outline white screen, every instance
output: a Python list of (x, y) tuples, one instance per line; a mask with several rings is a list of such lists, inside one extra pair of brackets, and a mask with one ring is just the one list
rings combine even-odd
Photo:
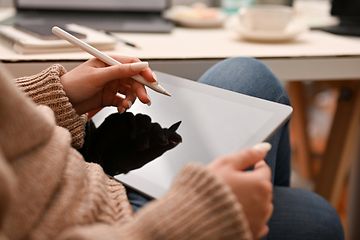
[[(135, 113), (144, 113), (150, 116), (154, 122), (158, 122), (162, 127), (168, 127), (181, 119), (182, 122), (177, 132), (182, 136), (183, 142), (176, 147), (140, 169), (131, 172), (125, 175), (118, 175), (116, 178), (136, 189), (154, 197), (160, 197), (166, 192), (176, 174), (189, 162), (196, 162), (206, 164), (221, 155), (237, 151), (263, 141), (288, 117), (291, 111), (290, 107), (255, 98), (194, 82), (163, 74), (157, 73), (158, 78), (165, 89), (172, 93), (172, 97), (167, 97), (150, 90), (147, 92), (152, 100), (152, 107), (136, 102), (130, 110)], [(107, 115), (115, 111), (115, 109), (104, 109), (93, 118), (95, 124), (99, 125)]]
[(161, 10), (166, 7), (166, 0), (137, 0), (133, 1), (117, 0), (103, 0), (99, 1), (91, 0), (63, 0), (59, 1), (39, 0), (17, 0), (17, 5), (19, 8), (23, 8), (27, 9), (31, 8), (42, 9), (58, 9), (81, 10), (109, 10), (114, 11), (119, 10), (148, 11), (152, 11)]

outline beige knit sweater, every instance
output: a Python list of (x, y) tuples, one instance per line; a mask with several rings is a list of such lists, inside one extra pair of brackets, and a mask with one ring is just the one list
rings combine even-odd
[[(137, 213), (133, 214), (122, 185), (106, 176), (99, 165), (85, 162), (80, 154), (70, 146), (79, 147), (83, 144), (85, 117), (77, 115), (63, 90), (59, 78), (65, 71), (61, 65), (55, 65), (34, 76), (17, 79), (17, 84), (34, 102), (29, 99), (8, 80), (0, 79), (0, 239), (146, 239), (252, 239), (241, 207), (228, 187), (207, 171), (204, 167), (196, 165), (188, 165), (179, 174), (169, 192), (162, 199), (154, 201)], [(49, 107), (34, 104), (43, 104)]]

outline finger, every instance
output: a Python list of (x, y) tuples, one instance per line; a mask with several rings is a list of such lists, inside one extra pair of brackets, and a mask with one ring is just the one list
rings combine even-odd
[[(123, 106), (128, 109), (129, 108), (131, 107), (136, 100), (137, 98), (136, 93), (133, 91), (132, 86), (132, 84), (135, 82), (132, 80), (131, 84), (123, 86), (120, 82), (118, 88), (118, 92), (116, 93), (123, 95), (123, 96), (127, 103), (127, 104)], [(120, 79), (119, 81), (121, 81)]]
[[(114, 55), (112, 55), (110, 56), (119, 62), (123, 64), (139, 62), (141, 62), (141, 60), (139, 58), (126, 56)], [(101, 60), (97, 58), (91, 58), (84, 63), (87, 64), (93, 67), (99, 68), (108, 67), (109, 65), (105, 63)]]
[(238, 170), (244, 170), (253, 166), (259, 161), (262, 159), (258, 156), (257, 152), (251, 149), (245, 149), (247, 150), (243, 150), (237, 153), (231, 154), (226, 156), (226, 160), (227, 160)]
[(136, 100), (136, 96), (132, 94), (126, 96), (126, 100), (128, 103), (127, 109), (131, 108), (131, 107), (134, 103)]
[(261, 238), (265, 236), (269, 233), (269, 228), (266, 224), (261, 230), (258, 236), (258, 238)]
[(134, 81), (132, 85), (132, 89), (135, 94), (139, 99), (141, 102), (146, 104), (151, 105), (151, 100), (145, 88), (145, 86), (139, 83)]
[(124, 97), (124, 103), (126, 104), (122, 106), (126, 108), (127, 109), (129, 109), (135, 101), (136, 99), (136, 95), (134, 91), (133, 91), (131, 87), (125, 90), (125, 93), (123, 93)]
[(257, 162), (261, 161), (265, 156), (267, 151), (271, 148), (271, 145), (267, 143), (264, 143), (256, 145), (254, 147), (247, 149), (244, 150), (229, 157), (234, 160), (231, 162), (235, 165), (236, 169), (243, 170), (247, 169), (254, 166)]
[(113, 99), (111, 106), (117, 107), (118, 112), (120, 113), (124, 113), (126, 109), (127, 108), (123, 107), (124, 97), (119, 94), (116, 94)]
[(265, 161), (263, 160), (261, 161), (257, 163), (256, 163), (254, 168), (257, 169), (261, 169), (267, 167), (267, 165)]
[(104, 62), (97, 58), (91, 58), (89, 59), (83, 64), (88, 65), (91, 67), (99, 68), (108, 66), (104, 63)]
[(131, 90), (131, 84), (127, 84), (122, 81), (122, 79), (119, 79), (118, 82), (119, 82), (117, 86), (116, 87), (116, 92), (121, 94), (125, 96), (128, 91)]
[(256, 152), (250, 149), (246, 149), (239, 152), (234, 153), (226, 155), (221, 159), (223, 160), (229, 164), (235, 169), (239, 171), (242, 171), (254, 166), (255, 163), (261, 160), (257, 155)]
[(124, 98), (119, 106), (118, 104), (118, 107), (126, 110), (130, 109), (133, 103), (133, 101), (131, 99), (127, 98), (125, 100)]
[(270, 181), (271, 179), (271, 170), (269, 166), (268, 166), (264, 160), (261, 161), (255, 164), (255, 166), (254, 173), (259, 176), (263, 179), (265, 178), (265, 179)]
[(266, 155), (270, 150), (272, 146), (271, 145), (270, 143), (264, 142), (262, 143), (260, 143), (253, 146), (252, 149), (256, 151), (261, 155), (262, 155), (263, 160), (264, 159)]
[[(147, 81), (152, 82), (156, 82), (157, 80), (157, 78), (155, 74), (150, 68), (146, 68), (139, 74), (142, 75)], [(120, 62), (124, 64), (129, 63), (133, 63), (140, 62), (141, 60), (137, 58), (124, 56), (111, 56), (115, 59)]]
[(265, 219), (266, 219), (266, 222), (268, 222), (271, 217), (273, 213), (274, 207), (272, 203), (271, 203), (268, 208), (267, 211)]
[(140, 62), (141, 60), (139, 58), (127, 56), (115, 55), (111, 55), (111, 57), (123, 64), (130, 63)]
[(134, 102), (135, 102), (136, 98), (135, 94), (130, 90), (131, 89), (127, 90), (125, 94), (125, 98), (122, 103), (122, 106), (126, 109), (130, 109)]
[(100, 68), (96, 71), (97, 77), (99, 80), (101, 84), (105, 84), (109, 82), (117, 79), (128, 78), (136, 75), (147, 68), (148, 68), (148, 63), (146, 62), (135, 62), (137, 63), (133, 63), (117, 65), (101, 68)]
[(144, 69), (140, 74), (148, 81), (151, 82), (155, 82), (157, 81), (157, 77), (155, 73), (149, 68)]
[(117, 79), (117, 87), (120, 89), (118, 90), (122, 89), (120, 88), (131, 89), (132, 85), (134, 81), (130, 76), (129, 78), (125, 78)]
[[(157, 80), (157, 78), (154, 72), (149, 68), (149, 67), (145, 69), (139, 74), (142, 75), (145, 79), (146, 80), (150, 82), (156, 82)], [(128, 63), (132, 63), (141, 62), (141, 60), (137, 58), (124, 56), (111, 56), (115, 59), (124, 64)]]

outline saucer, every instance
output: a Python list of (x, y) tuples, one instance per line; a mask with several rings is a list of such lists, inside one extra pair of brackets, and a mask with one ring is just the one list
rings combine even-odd
[(196, 28), (211, 28), (222, 27), (226, 17), (220, 10), (212, 8), (204, 7), (197, 7), (179, 6), (175, 6), (165, 12), (164, 17), (182, 26)]
[(307, 31), (308, 30), (308, 26), (301, 20), (293, 19), (283, 31), (277, 31), (255, 30), (251, 30), (246, 28), (239, 22), (237, 27), (235, 28), (237, 33), (244, 39), (252, 41), (265, 42), (280, 42), (291, 41), (298, 37), (301, 34)]

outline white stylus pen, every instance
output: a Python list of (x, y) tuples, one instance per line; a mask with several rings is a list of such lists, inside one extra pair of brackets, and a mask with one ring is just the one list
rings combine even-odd
[[(56, 26), (55, 25), (52, 29), (53, 34), (69, 42), (85, 51), (109, 65), (112, 65), (123, 64), (108, 55), (102, 52), (81, 40), (72, 35), (64, 30)], [(158, 82), (149, 82), (144, 79), (141, 75), (136, 75), (132, 77), (135, 81), (136, 81), (150, 88), (155, 91), (163, 94), (168, 96), (172, 95), (164, 89)]]

